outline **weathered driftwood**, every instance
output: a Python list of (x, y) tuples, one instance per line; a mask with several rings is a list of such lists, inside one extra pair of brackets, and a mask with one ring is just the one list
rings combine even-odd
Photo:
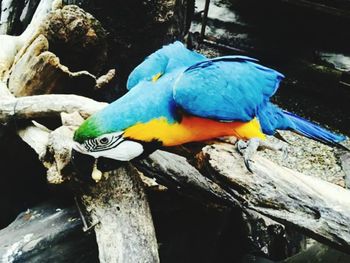
[[(67, 67), (61, 65), (58, 57), (52, 53), (48, 52), (49, 44), (47, 40), (43, 35), (39, 35), (31, 44), (27, 49), (23, 56), (18, 59), (12, 69), (11, 75), (9, 76), (8, 85), (10, 91), (16, 96), (24, 96), (40, 94), (63, 93), (77, 93), (79, 87), (83, 87), (88, 90), (92, 90), (94, 87), (97, 79), (87, 71), (74, 72), (70, 72)], [(34, 70), (27, 70), (29, 69), (36, 69)]]
[[(84, 195), (83, 199), (87, 209), (93, 219), (99, 221), (99, 226), (95, 228), (96, 236), (99, 247), (99, 258), (101, 262), (158, 262), (157, 244), (152, 221), (146, 197), (138, 176), (135, 171), (130, 168), (126, 170), (121, 169), (111, 173), (108, 179), (91, 190), (91, 195)], [(53, 131), (46, 129), (38, 124), (34, 126), (30, 126), (18, 131), (20, 137), (35, 150), (47, 169), (47, 178), (49, 182), (58, 184), (63, 182), (63, 174), (67, 175), (66, 167), (70, 165), (73, 131), (72, 126), (62, 126)], [(74, 95), (39, 95), (34, 96), (15, 98), (8, 96), (1, 101), (13, 103), (10, 115), (16, 110), (20, 100), (40, 98), (37, 102), (30, 101), (19, 107), (23, 114), (18, 115), (31, 119), (27, 114), (31, 115), (31, 109), (44, 106), (51, 116), (59, 117), (62, 112), (77, 112), (82, 105), (87, 111), (81, 111), (82, 115), (87, 116), (99, 109), (106, 106), (106, 103), (99, 103), (87, 98)], [(65, 125), (79, 125), (82, 119), (78, 113), (74, 116), (61, 116)], [(56, 112), (53, 103), (66, 104), (65, 111), (61, 104)], [(46, 116), (38, 112), (37, 118)], [(72, 105), (79, 106), (76, 108), (71, 108)], [(42, 103), (46, 101), (46, 106)]]
[(208, 172), (224, 182), (231, 189), (231, 194), (245, 206), (285, 224), (291, 224), (296, 226), (304, 232), (318, 240), (330, 243), (345, 251), (350, 252), (350, 231), (348, 225), (350, 218), (350, 192), (338, 186), (313, 177), (305, 176), (302, 174), (283, 167), (279, 167), (272, 162), (264, 158), (256, 156), (252, 165), (253, 174), (248, 173), (243, 164), (241, 156), (228, 145), (213, 145), (204, 147), (202, 154), (200, 164), (202, 170)]
[[(198, 166), (202, 171), (207, 170), (210, 177), (226, 191), (228, 195), (222, 195), (226, 201), (239, 200), (242, 206), (250, 208), (283, 223), (295, 225), (305, 232), (322, 241), (327, 241), (349, 251), (350, 233), (346, 223), (350, 215), (350, 192), (342, 188), (316, 178), (305, 176), (299, 173), (280, 167), (265, 159), (257, 157), (252, 165), (254, 174), (247, 172), (241, 157), (234, 149), (232, 145), (216, 145), (203, 148), (203, 155), (198, 159), (202, 160)], [(193, 169), (184, 161), (180, 162), (173, 158), (167, 158), (168, 162), (163, 158), (158, 165), (164, 171), (160, 174), (166, 176), (168, 172), (171, 176), (168, 181), (172, 182), (174, 176), (181, 178)], [(199, 187), (212, 196), (219, 196), (215, 189), (216, 185), (208, 183), (208, 179), (203, 179)], [(178, 179), (179, 182), (191, 183), (192, 177)], [(35, 97), (39, 99), (48, 102), (48, 95)], [(151, 161), (146, 169), (154, 169), (155, 165)], [(155, 176), (158, 172), (156, 168), (150, 175)], [(194, 181), (194, 185), (198, 188), (198, 182)], [(31, 118), (31, 114), (22, 117)], [(38, 106), (46, 104), (38, 102)], [(62, 107), (61, 111), (65, 111), (65, 107)], [(167, 181), (163, 179), (163, 183)]]
[(42, 117), (59, 117), (62, 112), (70, 113), (77, 112), (85, 117), (89, 116), (93, 113), (101, 109), (107, 105), (106, 103), (98, 102), (91, 99), (75, 95), (59, 95), (53, 94), (51, 95), (42, 95), (14, 98), (0, 101), (0, 106), (1, 110), (0, 115), (0, 122), (5, 123), (14, 118), (18, 120), (39, 118)]
[(96, 262), (98, 257), (95, 243), (93, 235), (82, 231), (82, 224), (78, 214), (74, 207), (68, 207), (50, 201), (28, 210), (20, 214), (13, 223), (6, 228), (0, 231), (0, 262), (4, 263), (19, 262), (71, 262), (72, 258), (76, 262)]
[(82, 196), (82, 201), (90, 215), (92, 224), (97, 223), (95, 227), (96, 239), (99, 246), (99, 256), (100, 262), (110, 263), (115, 262), (131, 263), (136, 262), (159, 262), (157, 241), (155, 237), (155, 232), (149, 207), (140, 177), (136, 169), (130, 165), (127, 165), (111, 172), (104, 173), (101, 182), (90, 188), (90, 190)]
[[(225, 201), (238, 200), (243, 208), (250, 208), (279, 222), (296, 226), (303, 232), (321, 241), (330, 243), (350, 253), (350, 232), (347, 223), (350, 219), (350, 192), (338, 186), (313, 177), (307, 176), (279, 166), (264, 158), (256, 156), (252, 165), (254, 173), (249, 173), (245, 168), (242, 157), (235, 151), (232, 145), (224, 144), (205, 146), (197, 158), (198, 162), (196, 166), (202, 173), (214, 179), (216, 183), (210, 182), (202, 183), (200, 187), (213, 196), (213, 189), (219, 185), (228, 192), (223, 196)], [(198, 183), (191, 178), (186, 178), (186, 171), (193, 171), (193, 167), (189, 163), (173, 156), (164, 160), (164, 154), (154, 153), (148, 160), (141, 162), (142, 170), (153, 176), (159, 175), (161, 182), (170, 187), (180, 182), (186, 182), (184, 188), (189, 187), (198, 188)], [(190, 173), (194, 178), (198, 177), (198, 171)], [(153, 169), (157, 171), (147, 172)], [(177, 181), (171, 179), (175, 177)]]
[[(57, 9), (53, 11), (42, 21), (37, 30), (39, 35), (33, 37), (32, 41), (25, 45), (17, 55), (13, 65), (9, 74), (8, 87), (13, 94), (17, 96), (25, 96), (38, 94), (67, 93), (91, 95), (97, 83), (96, 82), (97, 77), (91, 74), (100, 74), (103, 70), (107, 54), (104, 30), (98, 21), (78, 7), (72, 6), (66, 6), (61, 9)], [(69, 46), (68, 51), (64, 52), (58, 48), (63, 45)], [(89, 56), (85, 55), (89, 52)]]
[[(9, 72), (17, 54), (21, 49), (30, 43), (32, 39), (36, 37), (39, 33), (40, 24), (44, 21), (47, 15), (50, 11), (60, 7), (62, 2), (59, 0), (41, 0), (36, 10), (30, 23), (22, 34), (18, 36), (0, 35), (0, 41), (1, 45), (0, 52), (0, 80), (5, 80), (8, 76)], [(16, 1), (6, 1), (10, 3)]]
[(156, 178), (157, 182), (181, 193), (189, 196), (207, 204), (211, 201), (215, 204), (230, 205), (234, 204), (238, 205), (237, 201), (229, 194), (211, 179), (203, 176), (195, 167), (193, 167), (185, 157), (169, 152), (158, 150), (145, 159), (134, 163), (138, 169), (151, 178)]
[[(82, 67), (96, 74), (100, 73), (106, 57), (106, 47), (104, 43), (104, 32), (100, 25), (94, 18), (77, 7), (69, 6), (61, 8), (57, 5), (50, 14), (41, 16), (36, 22), (36, 31), (16, 39), (3, 37), (9, 45), (14, 44), (10, 40), (22, 41), (13, 51), (13, 56), (8, 56), (0, 59), (3, 68), (2, 75), (1, 89), (7, 89), (17, 96), (29, 96), (16, 98), (6, 91), (1, 91), (3, 113), (12, 115), (12, 119), (16, 121), (21, 119), (25, 115), (34, 113), (29, 119), (37, 117), (59, 117), (62, 112), (79, 112), (79, 108), (89, 106), (79, 113), (86, 117), (105, 106), (105, 103), (98, 103), (83, 97), (72, 96), (56, 97), (48, 97), (42, 101), (35, 101), (35, 94), (60, 93), (78, 93), (91, 94), (91, 90), (108, 84), (116, 74), (110, 71), (105, 77), (98, 78), (86, 71), (73, 73), (65, 66), (61, 64), (59, 59), (68, 64), (70, 68), (78, 69)], [(92, 218), (96, 217), (99, 221), (99, 225), (95, 230), (100, 253), (99, 257), (101, 262), (126, 262), (127, 257), (132, 262), (158, 262), (157, 244), (152, 220), (148, 206), (147, 200), (137, 174), (125, 174), (124, 170), (118, 170), (116, 176), (92, 189), (90, 198), (84, 198), (84, 203), (88, 206)], [(47, 169), (47, 178), (49, 182), (58, 184), (63, 182), (62, 175), (71, 176), (70, 163), (72, 144), (72, 137), (74, 130), (83, 120), (78, 113), (75, 117), (62, 116), (62, 124), (66, 124), (53, 131), (49, 130), (37, 123), (33, 126), (24, 127), (18, 131), (19, 136), (34, 149)], [(66, 103), (67, 109), (62, 111), (62, 104), (55, 112), (55, 102)], [(63, 45), (70, 46), (69, 51), (61, 54), (59, 48)], [(41, 115), (43, 109), (35, 110), (42, 106), (47, 107), (47, 115)], [(119, 214), (112, 213), (117, 208), (122, 210)], [(60, 59), (53, 52), (48, 52), (49, 48), (60, 55)], [(70, 108), (74, 103), (78, 108)], [(8, 119), (1, 123), (6, 123), (12, 121)], [(83, 88), (81, 92), (75, 88)], [(46, 106), (42, 104), (46, 100)]]
[[(240, 206), (244, 210), (249, 208), (286, 224), (291, 224), (320, 240), (331, 243), (349, 252), (349, 231), (346, 227), (349, 218), (349, 192), (341, 188), (310, 177), (279, 167), (265, 159), (257, 157), (253, 166), (254, 174), (248, 173), (239, 154), (233, 150), (233, 145), (221, 144), (204, 147), (201, 154), (189, 162), (183, 157), (167, 153), (156, 153), (147, 160), (136, 165), (151, 177), (162, 175), (162, 183), (200, 199), (210, 200), (228, 205)], [(91, 80), (91, 86), (98, 87), (97, 77), (87, 72), (81, 71), (76, 76), (62, 65), (53, 53), (48, 52), (47, 39), (54, 42), (55, 30), (49, 23), (42, 26), (51, 7), (52, 1), (42, 0), (34, 19), (23, 34), (18, 37), (0, 36), (0, 43), (6, 43), (6, 48), (0, 48), (0, 79), (8, 81), (9, 87), (0, 81), (0, 108), (0, 123), (6, 123), (15, 120), (52, 116), (58, 116), (62, 112), (78, 112), (85, 117), (107, 105), (81, 97), (70, 95), (44, 95), (16, 98), (9, 94), (7, 88), (19, 95), (30, 95), (59, 91), (59, 84), (69, 85), (61, 80), (60, 74), (64, 75), (64, 80), (76, 77)], [(154, 231), (145, 196), (135, 171), (129, 167), (131, 178), (127, 177), (123, 169), (113, 172), (118, 176), (110, 176), (92, 189), (83, 199), (89, 208), (94, 208), (90, 212), (93, 220), (99, 220), (99, 225), (95, 228), (99, 244), (101, 260), (109, 261), (124, 262), (122, 247), (117, 241), (133, 234), (134, 247), (123, 247), (135, 257), (144, 256), (151, 262), (157, 259)], [(39, 157), (48, 169), (48, 178), (51, 182), (60, 183), (69, 177), (70, 152), (73, 132), (79, 121), (68, 122), (53, 132), (39, 125), (27, 127), (19, 131), (19, 135), (38, 153)], [(62, 15), (59, 1), (54, 1), (54, 11), (51, 15), (51, 20)], [(84, 34), (94, 39), (97, 35), (92, 25)], [(143, 223), (131, 232), (124, 232), (122, 225), (128, 230), (135, 222)], [(47, 91), (42, 88), (50, 83), (44, 81), (51, 73), (53, 83)], [(105, 232), (115, 228), (116, 233), (112, 236)], [(66, 8), (67, 15), (79, 10)], [(88, 15), (82, 14), (82, 18), (90, 21)], [(132, 252), (135, 247), (141, 248), (137, 253)], [(107, 247), (112, 238), (113, 248)], [(31, 85), (32, 78), (39, 85)], [(115, 211), (114, 215), (108, 214), (110, 210)], [(42, 56), (43, 60), (37, 60), (37, 56)], [(73, 31), (64, 36), (69, 38)], [(318, 192), (315, 185), (324, 192)], [(126, 188), (116, 183), (122, 182)], [(129, 191), (133, 191), (134, 195), (128, 195)], [(118, 195), (121, 191), (126, 195)], [(39, 74), (34, 73), (39, 68)], [(113, 222), (106, 220), (113, 218)], [(114, 254), (111, 250), (119, 252)], [(140, 233), (140, 237), (135, 236)]]

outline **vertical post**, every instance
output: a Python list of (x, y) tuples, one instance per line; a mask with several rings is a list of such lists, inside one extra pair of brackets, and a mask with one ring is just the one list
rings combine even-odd
[(205, 36), (205, 32), (207, 21), (209, 8), (210, 0), (206, 0), (205, 2), (205, 6), (203, 15), (202, 20), (202, 25), (201, 30), (200, 39), (202, 42)]

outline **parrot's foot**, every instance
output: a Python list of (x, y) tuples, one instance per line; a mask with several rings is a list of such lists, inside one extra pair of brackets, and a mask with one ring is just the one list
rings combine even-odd
[(259, 149), (269, 149), (275, 151), (282, 151), (284, 156), (283, 158), (287, 158), (287, 149), (286, 145), (281, 143), (279, 144), (275, 144), (260, 140), (261, 139), (255, 138), (253, 138), (247, 141), (239, 140), (237, 143), (237, 149), (242, 155), (244, 159), (244, 162), (248, 170), (252, 173), (253, 173), (250, 164), (252, 161), (253, 163), (252, 158), (256, 153)]

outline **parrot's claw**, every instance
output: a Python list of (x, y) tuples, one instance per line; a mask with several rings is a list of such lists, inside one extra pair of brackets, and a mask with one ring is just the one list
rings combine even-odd
[(237, 149), (242, 155), (243, 156), (246, 167), (252, 174), (253, 172), (251, 167), (251, 163), (255, 161), (251, 160), (258, 150), (259, 149), (269, 149), (275, 151), (282, 151), (283, 153), (283, 159), (286, 159), (288, 153), (286, 145), (281, 143), (279, 144), (274, 144), (263, 141), (257, 138), (253, 138), (247, 141), (239, 140), (237, 143)]
[(253, 173), (252, 169), (251, 168), (251, 163), (253, 162), (252, 158), (257, 151), (258, 148), (260, 144), (259, 141), (261, 140), (253, 138), (247, 141), (239, 140), (237, 143), (237, 147), (238, 151), (242, 154), (244, 161), (245, 165), (249, 172)]

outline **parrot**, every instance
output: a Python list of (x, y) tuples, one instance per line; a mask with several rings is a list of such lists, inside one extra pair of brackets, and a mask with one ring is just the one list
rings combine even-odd
[[(130, 73), (126, 85), (127, 93), (98, 112), (86, 119), (74, 133), (74, 150), (97, 159), (101, 157), (124, 162), (143, 157), (162, 147), (170, 147), (192, 142), (202, 141), (229, 136), (234, 136), (242, 142), (246, 142), (245, 147), (250, 146), (249, 141), (254, 151), (258, 147), (256, 142), (264, 142), (268, 135), (275, 135), (278, 130), (289, 130), (326, 144), (338, 145), (347, 137), (329, 131), (316, 124), (283, 109), (272, 103), (270, 99), (277, 91), (284, 75), (274, 69), (261, 65), (257, 59), (245, 56), (232, 55), (210, 58), (188, 49), (181, 42), (176, 41), (159, 49), (150, 55)], [(245, 162), (248, 166), (252, 153), (244, 155)]]

